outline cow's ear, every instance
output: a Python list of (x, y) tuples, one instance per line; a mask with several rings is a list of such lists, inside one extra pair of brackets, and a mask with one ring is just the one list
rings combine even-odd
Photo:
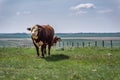
[(28, 31), (31, 31), (31, 28), (27, 28)]

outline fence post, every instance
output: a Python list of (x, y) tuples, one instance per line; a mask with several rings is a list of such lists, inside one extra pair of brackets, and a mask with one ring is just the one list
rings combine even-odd
[(82, 46), (84, 47), (84, 42), (82, 42)]
[(72, 46), (73, 48), (74, 44), (72, 41)]
[(97, 47), (97, 41), (95, 41), (95, 47)]
[(77, 41), (77, 47), (79, 47), (79, 43)]
[(102, 45), (104, 48), (104, 41), (102, 41)]
[(111, 49), (113, 45), (112, 44), (112, 40), (110, 41), (111, 45)]
[(63, 48), (64, 46), (64, 41), (63, 43)]
[(88, 44), (89, 48), (90, 46), (90, 41)]
[(68, 46), (68, 41), (67, 43), (67, 48)]
[(56, 43), (54, 45), (56, 48)]
[(59, 43), (59, 48), (60, 46), (60, 41)]

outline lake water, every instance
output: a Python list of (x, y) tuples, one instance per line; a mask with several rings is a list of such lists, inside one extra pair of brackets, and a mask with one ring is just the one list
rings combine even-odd
[[(106, 47), (110, 47), (111, 45), (115, 47), (120, 47), (120, 37), (61, 37), (62, 41), (61, 39), (61, 42), (59, 42), (54, 46), (59, 47), (78, 47), (93, 46), (97, 46), (102, 47), (100, 46)], [(33, 47), (33, 44), (31, 38), (0, 38), (0, 47)]]

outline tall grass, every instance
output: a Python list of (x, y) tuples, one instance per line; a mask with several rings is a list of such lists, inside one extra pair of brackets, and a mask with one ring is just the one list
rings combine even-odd
[(77, 48), (67, 48), (69, 47), (63, 48), (52, 48), (51, 52), (51, 56), (46, 56), (45, 58), (41, 58), (36, 56), (36, 52), (34, 48), (26, 48), (18, 47), (20, 48), (12, 47), (3, 48), (5, 47), (1, 48), (0, 49), (0, 80), (120, 80), (120, 48), (104, 48), (96, 47), (98, 48), (93, 47)]

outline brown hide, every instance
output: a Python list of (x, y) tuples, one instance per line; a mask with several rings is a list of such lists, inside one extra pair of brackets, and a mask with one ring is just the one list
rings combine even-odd
[(43, 41), (43, 43), (52, 44), (52, 42), (54, 34), (54, 29), (49, 25), (35, 25), (38, 26), (38, 36), (37, 34), (38, 38), (36, 41), (36, 42)]

